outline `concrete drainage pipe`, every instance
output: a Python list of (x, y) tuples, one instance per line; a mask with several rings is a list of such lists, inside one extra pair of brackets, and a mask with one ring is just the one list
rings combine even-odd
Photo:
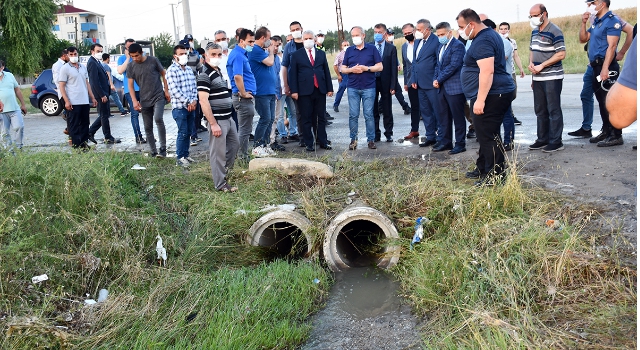
[(277, 258), (288, 258), (299, 259), (311, 257), (312, 239), (307, 233), (311, 223), (306, 217), (296, 212), (287, 210), (277, 210), (268, 213), (257, 220), (251, 227), (247, 239), (248, 243), (254, 246), (260, 246), (269, 248)]
[(337, 215), (331, 222), (326, 231), (323, 247), (323, 253), (328, 266), (334, 271), (341, 271), (349, 268), (367, 266), (374, 263), (381, 268), (389, 268), (395, 265), (399, 258), (400, 248), (384, 241), (388, 239), (394, 239), (399, 237), (396, 227), (387, 216), (372, 208), (360, 205), (356, 205), (348, 208)]

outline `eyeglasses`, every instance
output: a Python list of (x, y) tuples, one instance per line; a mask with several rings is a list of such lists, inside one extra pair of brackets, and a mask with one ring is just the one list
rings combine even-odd
[(536, 17), (540, 17), (543, 13), (542, 12), (537, 15), (531, 15), (527, 17), (530, 19)]

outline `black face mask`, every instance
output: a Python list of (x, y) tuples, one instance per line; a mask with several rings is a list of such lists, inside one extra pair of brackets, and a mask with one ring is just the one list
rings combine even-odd
[(409, 34), (405, 36), (405, 39), (410, 42), (413, 41), (414, 41), (414, 34)]

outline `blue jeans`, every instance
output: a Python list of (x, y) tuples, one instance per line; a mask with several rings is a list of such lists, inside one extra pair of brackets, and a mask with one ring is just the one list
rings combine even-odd
[(533, 81), (534, 110), (537, 117), (537, 142), (547, 143), (553, 145), (558, 145), (562, 143), (563, 120), (563, 115), (561, 105), (561, 94), (563, 83), (562, 79), (542, 81)]
[(339, 85), (339, 88), (335, 96), (334, 105), (333, 103), (334, 107), (335, 107), (339, 106), (345, 90), (347, 87), (349, 74), (341, 74), (342, 78), (342, 80)]
[(191, 132), (194, 127), (195, 111), (190, 112), (184, 108), (176, 108), (172, 110), (172, 115), (176, 123), (178, 128), (178, 132), (176, 140), (176, 155), (178, 159), (187, 157), (189, 156), (190, 138)]
[[(125, 93), (125, 97), (127, 101), (129, 108), (130, 112), (130, 116), (132, 127), (134, 134), (135, 139), (141, 139), (142, 135), (139, 122), (139, 112), (133, 108), (133, 103), (131, 98), (130, 93)], [(140, 101), (139, 91), (135, 91), (136, 100)]]
[(111, 90), (110, 98), (116, 105), (121, 114), (126, 112), (126, 111), (123, 106), (116, 91), (115, 90)]
[(267, 146), (270, 142), (271, 127), (274, 121), (275, 105), (275, 94), (273, 95), (265, 95), (255, 96), (255, 107), (256, 111), (260, 117), (254, 133), (254, 147), (261, 146)]
[(373, 113), (373, 109), (376, 89), (375, 88), (363, 89), (348, 88), (347, 92), (349, 105), (349, 121), (350, 137), (352, 141), (357, 140), (358, 130), (358, 120), (360, 112), (360, 104), (362, 100), (364, 120), (365, 118), (365, 125), (367, 142), (373, 142), (375, 138), (375, 126)]
[[(14, 111), (2, 113), (0, 113), (0, 116), (2, 124), (0, 127), (1, 131), (2, 140), (6, 149), (12, 149), (12, 144), (16, 145), (18, 149), (22, 149), (23, 145), (24, 126), (24, 122), (23, 117), (21, 110)], [(12, 140), (12, 134), (14, 139)]]
[(583, 87), (580, 96), (582, 103), (583, 118), (582, 127), (585, 130), (591, 130), (592, 126), (594, 109), (594, 91), (592, 86), (593, 76), (593, 69), (589, 64), (583, 76)]
[(515, 132), (514, 116), (513, 114), (512, 107), (510, 107), (505, 114), (504, 119), (503, 117), (504, 137), (504, 143), (505, 147), (510, 144), (513, 140)]

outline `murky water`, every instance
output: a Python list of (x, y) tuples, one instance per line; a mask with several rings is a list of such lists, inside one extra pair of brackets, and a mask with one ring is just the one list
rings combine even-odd
[(345, 349), (419, 349), (421, 343), (417, 328), (418, 321), (412, 314), (409, 306), (402, 303), (398, 295), (398, 284), (387, 274), (381, 270), (370, 267), (348, 269), (348, 271), (336, 274), (336, 282), (331, 291), (325, 308), (313, 317), (313, 330), (308, 342), (300, 349), (307, 350), (330, 349), (336, 350)]

